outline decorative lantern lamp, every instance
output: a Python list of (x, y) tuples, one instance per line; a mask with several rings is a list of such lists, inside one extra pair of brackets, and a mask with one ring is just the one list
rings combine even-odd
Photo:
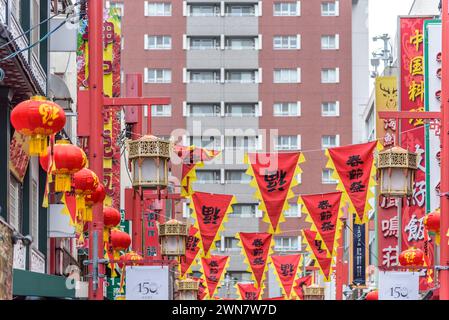
[(66, 122), (66, 116), (64, 110), (58, 105), (42, 96), (33, 96), (28, 100), (21, 102), (12, 110), (10, 119), (12, 124), (15, 129), (22, 134), (30, 137), (29, 150), (30, 155), (45, 155), (47, 152), (47, 137), (56, 133), (63, 129)]
[(401, 266), (404, 266), (412, 268), (418, 268), (423, 266), (424, 264), (424, 253), (421, 249), (412, 247), (406, 250), (405, 250), (400, 254), (399, 258), (399, 262)]
[(188, 279), (178, 281), (178, 294), (179, 292), (178, 300), (197, 300), (198, 298), (199, 282), (189, 278), (186, 278)]
[(146, 135), (137, 140), (132, 140), (128, 141), (129, 159), (133, 174), (133, 187), (136, 188), (151, 189), (166, 188), (168, 184), (168, 161), (170, 157), (170, 142), (151, 135)]
[(85, 197), (94, 193), (97, 189), (99, 184), (99, 180), (97, 175), (92, 171), (84, 167), (83, 169), (74, 174), (73, 176), (76, 198), (77, 213), (81, 216), (83, 221), (92, 221), (92, 217), (91, 212), (86, 210), (86, 206)]
[(95, 191), (91, 194), (86, 195), (85, 197), (85, 201), (86, 207), (91, 207), (95, 204), (101, 202), (103, 202), (106, 196), (105, 188), (103, 184), (101, 183), (99, 183)]
[(431, 232), (438, 233), (440, 232), (440, 212), (436, 211), (434, 212), (432, 212), (425, 216), (424, 222), (424, 226), (425, 224), (427, 230)]
[(413, 192), (413, 188), (415, 172), (417, 168), (417, 154), (396, 146), (392, 148), (379, 152), (378, 159), (378, 169), (380, 172), (380, 193), (385, 196), (390, 197), (396, 197), (411, 196)]
[(111, 245), (114, 251), (122, 251), (127, 249), (131, 244), (131, 238), (128, 233), (122, 231), (118, 229), (112, 229), (111, 232), (110, 241), (111, 239)]
[(121, 220), (121, 216), (120, 212), (116, 209), (111, 207), (104, 207), (103, 210), (103, 217), (104, 225), (103, 238), (106, 243), (109, 239), (109, 234), (111, 229), (115, 227), (119, 224)]
[(125, 265), (125, 263), (123, 262), (130, 261), (136, 261), (131, 264), (136, 265), (140, 264), (139, 263), (139, 261), (143, 260), (143, 257), (137, 253), (133, 251), (130, 251), (120, 256), (120, 261), (123, 261), (118, 263), (119, 268), (123, 268)]
[(373, 301), (375, 300), (379, 300), (378, 294), (378, 290), (374, 290), (367, 293), (367, 294), (365, 298), (365, 300)]
[(165, 223), (160, 225), (159, 232), (159, 238), (161, 245), (161, 252), (162, 256), (166, 256), (170, 258), (176, 258), (185, 255), (185, 249), (186, 239), (188, 235), (187, 225), (179, 221), (172, 219)]
[(325, 296), (325, 289), (326, 288), (322, 287), (317, 286), (319, 285), (313, 284), (311, 286), (304, 288), (304, 300), (324, 300)]
[(70, 192), (72, 183), (72, 175), (84, 168), (87, 163), (87, 158), (85, 152), (77, 146), (72, 144), (67, 140), (58, 140), (53, 148), (53, 161), (49, 161), (50, 157), (50, 147), (45, 155), (40, 155), (40, 163), (43, 169), (50, 174), (55, 174), (55, 192)]

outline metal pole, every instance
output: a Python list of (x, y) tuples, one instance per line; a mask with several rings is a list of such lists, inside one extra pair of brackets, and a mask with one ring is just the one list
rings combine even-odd
[[(89, 73), (88, 80), (89, 87), (90, 119), (89, 156), (89, 168), (97, 174), (100, 182), (103, 182), (103, 118), (102, 114), (103, 106), (103, 6), (103, 0), (88, 0), (88, 41), (89, 45), (88, 62)], [(92, 261), (98, 261), (98, 255), (103, 255), (103, 237), (93, 237), (93, 234), (103, 234), (103, 202), (93, 205), (93, 219), (89, 227), (89, 259)], [(89, 277), (89, 300), (103, 300), (103, 278), (98, 278), (98, 283), (96, 283), (94, 277)], [(96, 271), (96, 267), (93, 263), (89, 265), (89, 272), (92, 276)], [(104, 275), (104, 265), (100, 264), (98, 272)], [(93, 256), (96, 252), (97, 256)]]
[(446, 270), (440, 270), (439, 276), (440, 280), (440, 300), (449, 300), (449, 238), (447, 235), (449, 227), (449, 153), (449, 67), (449, 0), (443, 0), (442, 3), (442, 75), (442, 103), (441, 138), (442, 142), (441, 153), (441, 204), (441, 219), (440, 232), (441, 236), (440, 251), (440, 265)]

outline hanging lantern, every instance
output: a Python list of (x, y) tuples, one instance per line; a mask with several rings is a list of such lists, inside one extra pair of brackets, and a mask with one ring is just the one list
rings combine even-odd
[(404, 266), (414, 268), (414, 267), (418, 268), (423, 266), (424, 264), (424, 254), (422, 250), (414, 247), (412, 247), (402, 252), (399, 257), (399, 262), (401, 266)]
[(92, 221), (92, 212), (86, 210), (86, 206), (85, 197), (92, 194), (97, 190), (99, 183), (98, 176), (94, 172), (87, 168), (83, 168), (83, 169), (74, 174), (73, 176), (76, 198), (77, 213), (82, 221)]
[(104, 186), (102, 183), (99, 183), (97, 187), (93, 193), (85, 195), (85, 199), (86, 211), (90, 212), (86, 214), (91, 216), (92, 208), (96, 203), (103, 202), (106, 196), (106, 194)]
[(112, 229), (110, 239), (111, 243), (111, 247), (112, 247), (114, 251), (123, 251), (127, 249), (130, 246), (131, 242), (131, 238), (129, 234), (118, 229)]
[(40, 164), (45, 171), (51, 174), (55, 174), (55, 192), (70, 192), (72, 183), (72, 175), (84, 168), (87, 163), (87, 158), (85, 152), (80, 148), (72, 144), (67, 140), (58, 140), (53, 148), (53, 159), (52, 163), (49, 163), (50, 155), (49, 156), (50, 148), (48, 148), (48, 152), (44, 155), (40, 155)]
[(136, 261), (131, 265), (138, 265), (139, 263), (139, 261), (143, 260), (143, 257), (137, 253), (133, 251), (130, 251), (120, 256), (120, 261), (122, 261), (123, 262), (118, 262), (118, 265), (121, 270), (124, 266), (126, 261)]
[(198, 296), (199, 284), (199, 282), (189, 278), (186, 278), (188, 279), (178, 281), (178, 291), (179, 295), (177, 300), (197, 300)]
[(168, 161), (170, 157), (170, 142), (164, 140), (151, 135), (147, 135), (137, 140), (132, 140), (128, 141), (129, 159), (133, 174), (133, 187), (136, 188), (153, 189), (162, 188), (166, 188), (168, 184)]
[(374, 300), (379, 300), (378, 295), (378, 290), (374, 290), (372, 291), (371, 291), (366, 295), (365, 300), (373, 301)]
[(121, 219), (121, 215), (119, 211), (114, 208), (110, 207), (106, 207), (104, 208), (103, 209), (103, 213), (104, 229), (103, 236), (104, 242), (107, 242), (109, 238), (109, 234), (111, 229), (115, 227), (120, 223)]
[(440, 229), (440, 212), (437, 211), (433, 212), (432, 212), (425, 216), (424, 223), (428, 231), (436, 233), (439, 233)]
[(170, 258), (178, 258), (185, 255), (185, 247), (186, 239), (188, 235), (187, 225), (179, 221), (172, 219), (165, 223), (160, 225), (159, 234), (159, 238), (161, 245), (161, 254)]
[(52, 101), (48, 101), (45, 97), (39, 96), (33, 96), (28, 100), (21, 102), (12, 110), (10, 119), (12, 124), (15, 129), (22, 134), (30, 137), (29, 150), (30, 155), (45, 155), (47, 152), (47, 137), (56, 133), (62, 130), (66, 122), (66, 116), (64, 110), (58, 105)]
[(417, 168), (417, 154), (396, 146), (392, 148), (379, 152), (377, 166), (380, 173), (380, 194), (389, 197), (396, 197), (411, 196), (413, 192), (413, 188), (415, 172)]

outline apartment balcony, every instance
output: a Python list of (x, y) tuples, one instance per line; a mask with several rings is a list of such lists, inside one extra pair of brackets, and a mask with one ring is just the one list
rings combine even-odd
[(222, 34), (229, 35), (250, 36), (258, 34), (258, 16), (187, 16), (187, 35), (218, 35)]
[(6, 0), (0, 0), (0, 46), (2, 46), (0, 50), (0, 56), (4, 58), (16, 52), (23, 51), (13, 57), (0, 63), (0, 68), (4, 70), (5, 74), (4, 85), (8, 86), (14, 89), (15, 92), (13, 104), (28, 98), (30, 93), (44, 95), (46, 92), (47, 76), (40, 63), (38, 58), (33, 50), (25, 50), (29, 45), (28, 37), (24, 36), (20, 37), (24, 32), (16, 18), (9, 9), (8, 5)]
[(258, 63), (259, 50), (253, 49), (234, 49), (228, 48), (222, 49), (218, 48), (210, 49), (198, 49), (190, 48), (187, 52), (187, 59), (186, 57), (187, 68), (192, 69), (200, 69), (204, 68), (211, 69), (221, 68), (232, 69), (257, 69), (259, 62)]

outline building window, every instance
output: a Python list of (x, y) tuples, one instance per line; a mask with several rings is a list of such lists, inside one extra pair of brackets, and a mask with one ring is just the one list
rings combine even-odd
[(339, 5), (337, 1), (333, 1), (329, 2), (323, 2), (321, 5), (321, 15), (324, 16), (337, 16), (339, 8), (338, 7)]
[(296, 49), (300, 48), (300, 43), (297, 42), (300, 38), (300, 37), (296, 35), (292, 36), (274, 36), (273, 39), (273, 48), (276, 50), (287, 50)]
[(255, 5), (251, 4), (245, 5), (247, 4), (227, 4), (225, 8), (226, 15), (229, 16), (255, 16)]
[(339, 136), (337, 135), (324, 135), (323, 137), (322, 135), (321, 144), (323, 149), (336, 147), (339, 146)]
[(227, 37), (225, 41), (226, 49), (235, 50), (252, 50), (256, 48), (256, 38), (252, 37)]
[(172, 106), (170, 105), (152, 105), (151, 108), (151, 116), (158, 117), (171, 117), (172, 113)]
[(221, 112), (221, 108), (220, 104), (189, 104), (188, 107), (189, 116), (196, 117), (213, 117), (220, 116)]
[(323, 35), (321, 38), (321, 49), (324, 50), (335, 50), (339, 48), (339, 40), (337, 35)]
[(33, 246), (37, 249), (38, 249), (38, 245), (39, 241), (38, 242), (39, 232), (39, 212), (38, 208), (39, 208), (38, 202), (39, 202), (38, 186), (36, 181), (32, 179), (31, 188), (31, 206), (30, 210), (31, 218), (30, 224), (31, 223), (30, 229), (32, 238), (34, 239), (33, 244)]
[(279, 136), (277, 137), (276, 150), (297, 150), (299, 149), (298, 136), (296, 135), (291, 135), (287, 136)]
[(221, 137), (207, 136), (200, 136), (202, 137), (196, 136), (191, 136), (190, 139), (190, 145), (193, 145), (213, 150), (220, 150), (221, 148)]
[(274, 3), (274, 16), (295, 16), (299, 15), (298, 4), (297, 2), (276, 2), (278, 3)]
[(190, 49), (197, 50), (205, 50), (216, 49), (220, 49), (220, 39), (217, 37), (190, 37)]
[(239, 203), (241, 204), (235, 204), (231, 207), (233, 207), (233, 211), (232, 215), (237, 215), (240, 217), (255, 217), (257, 209), (258, 204), (243, 204)]
[(327, 117), (332, 117), (339, 116), (338, 103), (338, 102), (333, 101), (335, 102), (323, 102), (321, 105), (321, 110), (322, 116)]
[(299, 241), (298, 241), (300, 237), (275, 237), (275, 251), (300, 251), (300, 245)]
[(168, 50), (172, 48), (171, 40), (172, 40), (171, 36), (153, 35), (147, 37), (147, 44), (146, 49), (153, 50)]
[(109, 3), (109, 8), (113, 8), (117, 10), (118, 15), (122, 17), (124, 16), (124, 3), (120, 2), (113, 2), (107, 1), (107, 6)]
[[(40, 21), (40, 7), (39, 3), (41, 3), (37, 0), (33, 0), (32, 2), (31, 0), (31, 24), (32, 26), (37, 25), (39, 25)], [(40, 27), (32, 29), (31, 28), (30, 37), (30, 43), (39, 43), (40, 35)], [(33, 54), (39, 59), (40, 49), (40, 44), (38, 44), (31, 48)]]
[(196, 173), (197, 178), (196, 182), (202, 184), (215, 184), (220, 183), (221, 179), (220, 170), (197, 170)]
[(10, 178), (9, 199), (10, 203), (10, 207), (8, 215), (8, 223), (16, 230), (20, 232), (21, 230), (20, 225), (20, 216), (22, 199), (22, 192), (21, 185), (11, 174)]
[(238, 245), (238, 239), (234, 237), (225, 237), (224, 240), (224, 247), (226, 251), (239, 251), (241, 250), (239, 246)]
[(290, 207), (289, 209), (284, 211), (284, 216), (287, 217), (300, 217), (299, 205), (296, 203), (289, 203)]
[(255, 104), (247, 103), (230, 103), (225, 105), (225, 113), (227, 117), (252, 117), (256, 116), (256, 106)]
[(149, 2), (147, 10), (148, 16), (171, 16), (172, 14), (172, 7), (171, 3), (165, 2)]
[(233, 283), (242, 282), (249, 282), (252, 280), (251, 275), (251, 273), (247, 272), (228, 272), (229, 276), (233, 282)]
[(220, 5), (218, 4), (191, 4), (190, 7), (190, 16), (219, 16), (220, 14)]
[(225, 79), (226, 83), (255, 83), (256, 81), (256, 75), (257, 71), (253, 70), (227, 70), (225, 74)]
[(327, 169), (327, 168), (322, 170), (322, 184), (337, 184), (338, 182), (339, 181), (332, 178), (333, 170), (331, 169)]
[(192, 71), (193, 70), (189, 71), (190, 77), (190, 82), (193, 83), (219, 83), (220, 81), (220, 70), (196, 70)]
[(274, 70), (274, 83), (296, 83), (300, 82), (300, 74), (299, 70), (295, 69), (278, 69)]
[(321, 74), (321, 82), (324, 83), (338, 83), (339, 81), (339, 68), (331, 68), (327, 69), (322, 69)]
[(229, 136), (225, 137), (225, 149), (236, 150), (254, 151), (257, 149), (258, 141), (258, 137), (254, 136)]
[(299, 105), (297, 102), (278, 102), (280, 103), (275, 103), (273, 106), (273, 112), (274, 116), (297, 116), (300, 114)]
[(145, 69), (145, 82), (148, 83), (171, 83), (171, 70), (169, 69)]
[(248, 175), (244, 172), (247, 170), (226, 170), (225, 173), (225, 180), (227, 184), (249, 184), (251, 180), (251, 176)]

